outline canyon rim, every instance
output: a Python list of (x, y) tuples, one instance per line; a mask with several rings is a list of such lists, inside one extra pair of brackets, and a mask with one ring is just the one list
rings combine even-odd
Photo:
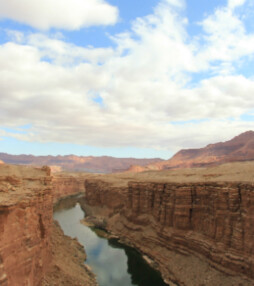
[(133, 173), (129, 171), (112, 174), (78, 173), (59, 172), (51, 174), (49, 167), (38, 167), (2, 164), (0, 166), (1, 189), (0, 203), (1, 235), (0, 244), (1, 266), (1, 285), (11, 286), (26, 285), (44, 286), (59, 285), (98, 285), (90, 267), (83, 263), (86, 256), (83, 248), (77, 240), (65, 237), (59, 226), (53, 220), (53, 207), (64, 199), (79, 195), (78, 201), (86, 214), (84, 223), (108, 232), (106, 237), (137, 249), (151, 266), (160, 272), (165, 282), (171, 285), (184, 285), (188, 286), (201, 285), (253, 285), (254, 277), (254, 227), (254, 185), (253, 172), (254, 164), (251, 160), (244, 162), (230, 162), (202, 168), (181, 168)]

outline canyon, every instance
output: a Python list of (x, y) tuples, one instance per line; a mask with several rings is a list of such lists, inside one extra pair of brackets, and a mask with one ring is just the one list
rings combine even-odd
[(6, 286), (41, 285), (45, 286), (62, 285), (97, 285), (95, 277), (83, 262), (86, 256), (84, 250), (77, 240), (66, 237), (57, 224), (53, 222), (53, 206), (63, 198), (79, 194), (86, 194), (79, 201), (87, 216), (85, 222), (108, 231), (108, 237), (135, 248), (143, 255), (147, 262), (160, 272), (165, 282), (171, 285), (202, 286), (223, 285), (227, 286), (246, 285), (254, 285), (254, 179), (253, 174), (254, 162), (242, 162), (240, 163), (228, 163), (217, 166), (202, 168), (188, 168), (173, 170), (150, 171), (139, 173), (128, 172), (113, 174), (65, 173), (51, 174), (49, 167), (16, 166), (5, 164), (0, 164), (0, 285)]
[(253, 172), (254, 162), (227, 164), (212, 168), (190, 169), (156, 172), (147, 172), (139, 174), (123, 174), (102, 176), (95, 178), (87, 179), (85, 183), (86, 191), (86, 196), (82, 206), (87, 214), (86, 221), (106, 230), (114, 237), (118, 238), (121, 242), (134, 247), (144, 254), (148, 259), (161, 273), (166, 282), (178, 285), (254, 285), (254, 191)]
[[(92, 273), (84, 264), (85, 255), (84, 251), (77, 241), (64, 236), (57, 224), (53, 223), (53, 202), (55, 199), (53, 195), (52, 184), (52, 179), (49, 167), (36, 168), (25, 166), (14, 166), (1, 163), (0, 168), (0, 273), (0, 286), (25, 286), (29, 285), (33, 286), (48, 285), (84, 285), (84, 281), (90, 286), (97, 284)], [(66, 260), (59, 259), (59, 256), (65, 257)], [(71, 284), (67, 282), (72, 280)], [(62, 281), (58, 282), (61, 277)]]

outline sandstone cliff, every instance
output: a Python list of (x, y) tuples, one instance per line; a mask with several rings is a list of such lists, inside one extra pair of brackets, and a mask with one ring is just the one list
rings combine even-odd
[(52, 187), (53, 197), (54, 203), (58, 201), (60, 199), (69, 196), (76, 195), (80, 193), (85, 193), (85, 180), (89, 178), (92, 178), (99, 175), (97, 175), (90, 173), (66, 173), (62, 172), (62, 173), (53, 174), (52, 179)]
[(23, 286), (32, 285), (39, 286), (51, 260), (51, 245), (50, 240), (52, 220), (52, 197), (50, 185), (51, 177), (50, 179), (49, 168), (36, 169), (14, 166), (5, 165), (0, 165), (0, 262), (0, 286)]
[(53, 176), (52, 183), (52, 188), (54, 196), (54, 202), (55, 202), (60, 198), (72, 195), (79, 193), (84, 192), (85, 188), (85, 183), (84, 185), (85, 179), (89, 176), (77, 176), (70, 174), (56, 174)]
[[(254, 285), (254, 192), (253, 175), (250, 182), (237, 182), (238, 178), (247, 181), (246, 172), (253, 174), (253, 163), (247, 164), (237, 164), (238, 168), (233, 166), (229, 177), (219, 171), (228, 169), (228, 164), (223, 167), (200, 170), (199, 178), (190, 174), (198, 174), (198, 170), (185, 169), (185, 176), (176, 177), (177, 171), (156, 177), (155, 172), (147, 173), (148, 179), (144, 181), (136, 175), (135, 180), (129, 175), (115, 176), (86, 180), (86, 201), (83, 206), (88, 215), (100, 217), (99, 221), (107, 221), (106, 228), (115, 235), (119, 236), (121, 240), (136, 247), (152, 259), (167, 281), (172, 281), (180, 285)], [(235, 176), (231, 176), (233, 171), (239, 174)], [(184, 183), (180, 183), (182, 177)]]
[[(63, 235), (62, 231), (57, 226), (53, 224), (53, 198), (52, 185), (49, 167), (37, 168), (25, 166), (16, 166), (4, 164), (0, 166), (0, 286), (42, 286), (42, 280), (45, 286), (66, 285), (80, 286), (90, 285), (88, 286), (97, 285), (94, 277), (90, 270), (83, 264), (85, 256), (83, 249), (76, 240), (73, 240)], [(70, 193), (79, 192), (81, 187), (75, 180), (75, 183), (69, 181), (64, 187), (73, 186)], [(57, 197), (68, 195), (68, 193), (65, 188), (60, 188)], [(63, 189), (63, 194), (59, 193)]]

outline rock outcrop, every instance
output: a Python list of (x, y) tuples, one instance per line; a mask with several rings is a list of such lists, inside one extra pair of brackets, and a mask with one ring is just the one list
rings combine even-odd
[[(254, 182), (235, 182), (233, 177), (231, 182), (217, 182), (213, 172), (204, 174), (203, 180), (192, 182), (190, 178), (184, 183), (174, 182), (173, 176), (166, 181), (166, 177), (161, 181), (153, 177), (146, 181), (132, 181), (131, 177), (126, 177), (121, 180), (103, 178), (86, 180), (86, 200), (83, 207), (88, 215), (98, 216), (98, 221), (104, 220), (108, 231), (117, 236), (124, 242), (137, 248), (154, 261), (166, 281), (172, 281), (180, 285), (254, 285)], [(190, 168), (187, 172), (192, 173)]]
[(84, 176), (73, 175), (69, 174), (56, 174), (53, 176), (52, 183), (52, 188), (54, 196), (54, 202), (55, 202), (60, 198), (61, 198), (83, 192), (85, 191), (85, 179), (89, 177), (89, 176), (84, 175)]
[[(25, 166), (16, 166), (4, 164), (0, 166), (0, 286), (41, 286), (43, 280), (43, 285), (52, 286), (58, 285), (89, 286), (97, 285), (94, 276), (91, 272), (83, 263), (85, 258), (85, 254), (83, 249), (77, 241), (67, 237), (61, 231), (58, 226), (53, 224), (53, 203), (52, 180), (49, 167), (36, 168)], [(80, 185), (69, 181), (69, 185), (73, 186), (72, 193), (80, 191)], [(68, 195), (68, 192), (63, 192), (62, 196)], [(61, 196), (61, 187), (57, 196)]]
[(50, 174), (50, 169), (47, 167), (40, 169), (4, 165), (0, 165), (0, 262), (0, 286), (15, 286), (40, 285), (44, 274), (45, 274), (51, 261), (51, 245), (50, 241), (53, 212), (52, 207), (52, 196), (50, 184), (51, 179)]
[(89, 178), (93, 178), (95, 176), (101, 176), (90, 173), (59, 173), (57, 174), (53, 174), (52, 179), (52, 183), (53, 199), (54, 203), (58, 201), (58, 200), (62, 198), (79, 194), (84, 194), (85, 192), (85, 180)]

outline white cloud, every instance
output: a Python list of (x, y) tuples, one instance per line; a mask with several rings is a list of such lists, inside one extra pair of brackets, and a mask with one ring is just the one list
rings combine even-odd
[(103, 0), (49, 0), (39, 1), (41, 0), (7, 0), (9, 1), (0, 0), (0, 18), (6, 18), (29, 25), (38, 29), (46, 30), (52, 28), (58, 28), (70, 30), (76, 30), (85, 27), (96, 25), (110, 25), (115, 24), (118, 18), (118, 9)]
[(5, 31), (10, 40), (12, 40), (14, 42), (22, 43), (24, 40), (24, 34), (22, 32), (13, 30), (6, 29)]
[(233, 9), (237, 6), (243, 5), (246, 1), (236, 0), (231, 0), (226, 7), (217, 8), (214, 13), (205, 18), (201, 24), (205, 33), (203, 39), (205, 43), (201, 48), (198, 57), (200, 67), (209, 68), (214, 61), (221, 61), (216, 67), (221, 67), (223, 73), (225, 70), (222, 65), (227, 64), (227, 70), (232, 72), (232, 64), (234, 64), (243, 57), (248, 56), (252, 56), (254, 52), (254, 34), (248, 34), (244, 24), (239, 14), (236, 14)]
[(243, 5), (244, 3), (245, 5), (246, 0), (228, 0), (228, 5), (230, 9), (235, 9), (235, 8)]
[(26, 43), (32, 46), (37, 48), (40, 52), (41, 57), (43, 57), (51, 61), (55, 64), (60, 65), (75, 65), (79, 64), (83, 62), (90, 62), (94, 64), (103, 63), (114, 55), (114, 52), (112, 48), (88, 48), (78, 47), (70, 43), (67, 43), (57, 38), (50, 38), (45, 35), (41, 34), (30, 34), (26, 39)]
[[(254, 109), (254, 83), (253, 79), (238, 75), (232, 67), (236, 62), (254, 54), (253, 35), (246, 32), (243, 22), (228, 7), (220, 8), (202, 22), (205, 34), (200, 36), (201, 41), (192, 40), (187, 33), (187, 21), (181, 11), (183, 5), (175, 7), (174, 2), (165, 0), (158, 5), (153, 14), (136, 20), (130, 31), (112, 37), (116, 44), (117, 48), (83, 48), (67, 43), (59, 37), (48, 37), (41, 34), (22, 35), (11, 33), (17, 41), (0, 45), (0, 126), (19, 126), (32, 123), (33, 127), (28, 130), (28, 134), (11, 134), (23, 140), (36, 141), (66, 142), (107, 147), (112, 146), (132, 146), (152, 148), (177, 149), (185, 147), (199, 147), (208, 143), (228, 139), (236, 134), (253, 128), (251, 122), (240, 121), (240, 115)], [(189, 87), (189, 80), (192, 74), (203, 71), (209, 72), (213, 75), (195, 83), (195, 87)], [(96, 103), (93, 99), (99, 95), (103, 101), (102, 105)], [(191, 121), (187, 124), (172, 124), (176, 121)], [(201, 120), (194, 124), (191, 120)]]

